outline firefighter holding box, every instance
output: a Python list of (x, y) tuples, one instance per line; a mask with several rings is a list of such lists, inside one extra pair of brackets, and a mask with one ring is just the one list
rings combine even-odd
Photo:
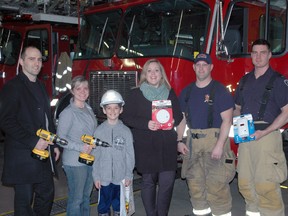
[(242, 114), (252, 114), (254, 121), (255, 133), (250, 135), (255, 137), (255, 141), (240, 143), (238, 153), (238, 178), (239, 190), (245, 199), (246, 205), (246, 215), (267, 216), (285, 216), (284, 206), (281, 194), (280, 185), (287, 177), (287, 167), (282, 145), (282, 140), (279, 128), (286, 124), (288, 120), (288, 87), (287, 81), (272, 69), (269, 65), (269, 61), (272, 55), (269, 42), (265, 40), (259, 39), (254, 42), (252, 46), (251, 58), (255, 68), (241, 79), (235, 95), (236, 110), (233, 115), (238, 116)]

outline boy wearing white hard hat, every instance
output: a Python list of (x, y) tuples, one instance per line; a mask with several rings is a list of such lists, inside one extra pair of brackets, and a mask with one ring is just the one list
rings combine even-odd
[(123, 180), (125, 187), (126, 187), (132, 184), (133, 176), (133, 171), (135, 163), (134, 155), (133, 140), (132, 134), (129, 128), (123, 124), (119, 117), (123, 110), (123, 107), (125, 103), (120, 93), (114, 90), (107, 90), (102, 97), (100, 105), (103, 109), (103, 113), (107, 116), (107, 120), (97, 127), (94, 136), (112, 145), (108, 148), (97, 147), (95, 152), (94, 150), (95, 161), (93, 165), (93, 176), (95, 187), (100, 190), (98, 206), (98, 216), (110, 216), (110, 208), (112, 205), (113, 212), (112, 216), (120, 216), (120, 185)]

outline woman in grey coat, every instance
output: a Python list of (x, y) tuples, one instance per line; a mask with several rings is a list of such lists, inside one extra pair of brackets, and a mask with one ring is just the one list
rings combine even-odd
[(71, 87), (71, 92), (73, 96), (70, 101), (70, 105), (65, 108), (61, 113), (59, 119), (59, 124), (57, 130), (57, 134), (68, 141), (68, 145), (63, 146), (64, 150), (62, 159), (63, 163), (63, 167), (67, 178), (68, 186), (67, 216), (75, 215), (76, 216), (90, 216), (90, 195), (93, 187), (92, 170), (92, 166), (89, 166), (78, 161), (79, 155), (82, 151), (82, 153), (90, 154), (92, 150), (91, 146), (82, 142), (80, 137), (85, 134), (93, 135), (97, 126), (97, 121), (91, 107), (85, 102), (89, 95), (89, 88), (88, 81), (82, 76), (77, 76), (72, 80)]

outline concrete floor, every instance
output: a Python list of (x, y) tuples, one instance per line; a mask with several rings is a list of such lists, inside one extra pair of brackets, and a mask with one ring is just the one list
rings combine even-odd
[[(183, 216), (188, 214), (192, 214), (192, 208), (189, 200), (189, 196), (187, 186), (185, 181), (179, 178), (179, 172), (178, 177), (175, 183), (173, 196), (169, 213), (169, 216)], [(55, 187), (56, 191), (54, 203), (52, 213), (51, 215), (61, 216), (65, 215), (65, 210), (67, 198), (67, 192), (66, 179), (63, 171), (61, 167), (61, 163), (58, 163), (57, 167), (59, 172), (59, 179), (55, 179)], [(0, 216), (8, 216), (13, 215), (13, 200), (14, 192), (12, 188), (4, 186), (0, 184)], [(233, 203), (232, 216), (245, 216), (245, 208), (244, 201), (238, 191), (237, 184), (237, 179), (235, 178), (231, 183), (231, 188), (233, 199)], [(134, 189), (134, 193), (136, 213), (135, 212), (134, 216), (146, 216), (145, 211), (142, 203), (140, 190), (141, 178), (135, 171)], [(97, 215), (97, 191), (94, 190), (91, 197), (91, 216)], [(285, 203), (286, 215), (288, 215), (288, 187), (282, 188), (283, 199)], [(3, 145), (0, 145), (0, 175), (1, 177), (3, 162)], [(288, 186), (288, 180), (283, 185)]]

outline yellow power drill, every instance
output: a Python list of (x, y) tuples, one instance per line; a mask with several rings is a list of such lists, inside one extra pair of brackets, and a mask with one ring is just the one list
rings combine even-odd
[[(82, 143), (83, 142), (89, 145), (92, 145), (94, 149), (97, 146), (106, 147), (110, 147), (112, 146), (108, 143), (101, 140), (90, 135), (85, 134), (81, 136)], [(94, 162), (94, 156), (86, 153), (81, 152), (79, 156), (78, 161), (87, 165), (92, 166)]]
[[(47, 142), (51, 142), (55, 144), (66, 145), (69, 143), (64, 139), (58, 137), (57, 135), (43, 129), (38, 129), (36, 133), (37, 136), (47, 141)], [(49, 156), (49, 151), (47, 150), (39, 150), (34, 148), (32, 151), (32, 157), (39, 160), (44, 161), (46, 161)]]

